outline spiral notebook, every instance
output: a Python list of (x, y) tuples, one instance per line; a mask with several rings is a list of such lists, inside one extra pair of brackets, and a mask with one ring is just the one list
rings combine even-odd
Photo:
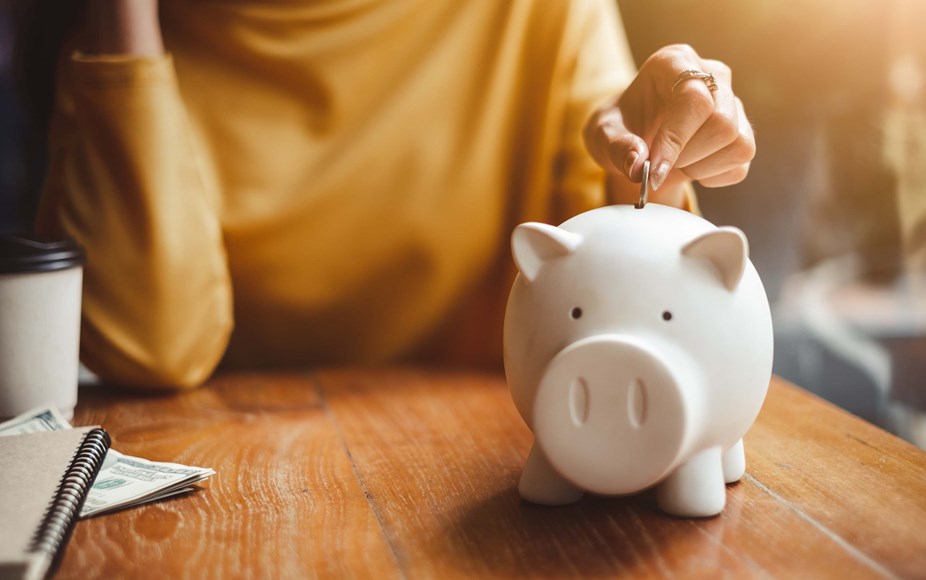
[(83, 427), (75, 429), (0, 437), (0, 579), (15, 578), (38, 579), (49, 574), (60, 559), (80, 512), (80, 508), (102, 464), (111, 441), (106, 431), (98, 427)]

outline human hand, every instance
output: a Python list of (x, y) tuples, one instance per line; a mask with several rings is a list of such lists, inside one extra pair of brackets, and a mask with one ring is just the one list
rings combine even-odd
[[(688, 45), (673, 45), (661, 49), (648, 58), (631, 84), (621, 96), (598, 110), (586, 124), (584, 135), (586, 146), (597, 162), (611, 174), (624, 174), (632, 183), (641, 181), (644, 160), (651, 160), (650, 187), (666, 198), (691, 178), (706, 187), (723, 187), (743, 181), (755, 154), (755, 138), (741, 101), (732, 92), (730, 69), (720, 61), (703, 59)], [(682, 73), (692, 70), (713, 74), (717, 89), (709, 89), (708, 82), (697, 78), (677, 81)], [(653, 201), (659, 201), (659, 196), (654, 194)]]

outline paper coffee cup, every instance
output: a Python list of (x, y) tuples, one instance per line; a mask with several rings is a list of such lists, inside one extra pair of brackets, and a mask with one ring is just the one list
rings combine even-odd
[(67, 419), (72, 418), (77, 399), (82, 278), (84, 253), (78, 245), (67, 239), (40, 239), (21, 236), (0, 235), (0, 419), (14, 416), (39, 405), (54, 404)]

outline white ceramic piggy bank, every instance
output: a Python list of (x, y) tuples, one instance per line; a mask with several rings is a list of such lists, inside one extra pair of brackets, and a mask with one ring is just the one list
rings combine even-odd
[(607, 207), (586, 212), (557, 227), (528, 222), (516, 227), (511, 240), (518, 271), (506, 312), (504, 344), (506, 374), (516, 407), (536, 436), (518, 488), (524, 500), (556, 506), (577, 501), (584, 491), (600, 494), (630, 494), (658, 484), (657, 498), (662, 511), (681, 516), (712, 516), (722, 511), (726, 497), (725, 484), (739, 480), (746, 470), (742, 438), (756, 418), (765, 397), (771, 374), (773, 343), (770, 309), (761, 280), (748, 258), (747, 240), (738, 228), (718, 228), (693, 214), (658, 204)]

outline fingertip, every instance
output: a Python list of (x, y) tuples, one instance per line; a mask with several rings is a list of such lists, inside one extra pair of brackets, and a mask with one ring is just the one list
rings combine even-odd
[(645, 157), (635, 142), (630, 145), (618, 141), (611, 144), (609, 152), (611, 162), (614, 167), (614, 169), (622, 173), (632, 181), (640, 181), (641, 177), (640, 172)]
[(609, 143), (608, 152), (609, 160), (614, 171), (623, 172), (627, 157), (630, 152), (624, 142), (620, 141), (613, 141)]
[(632, 179), (632, 176), (637, 163), (640, 159), (640, 155), (638, 151), (632, 149), (628, 151), (628, 152), (625, 158), (622, 170), (627, 177)]
[(681, 146), (675, 145), (675, 138), (671, 136), (666, 137), (664, 133), (657, 136), (651, 150), (650, 163), (651, 161), (650, 178), (650, 186), (654, 191), (659, 189), (663, 184), (673, 166), (675, 166), (679, 156), (677, 152), (681, 151)]
[(651, 170), (650, 177), (650, 184), (653, 191), (657, 191), (664, 183), (669, 173), (671, 166), (669, 162), (665, 160), (663, 160), (656, 163)]

